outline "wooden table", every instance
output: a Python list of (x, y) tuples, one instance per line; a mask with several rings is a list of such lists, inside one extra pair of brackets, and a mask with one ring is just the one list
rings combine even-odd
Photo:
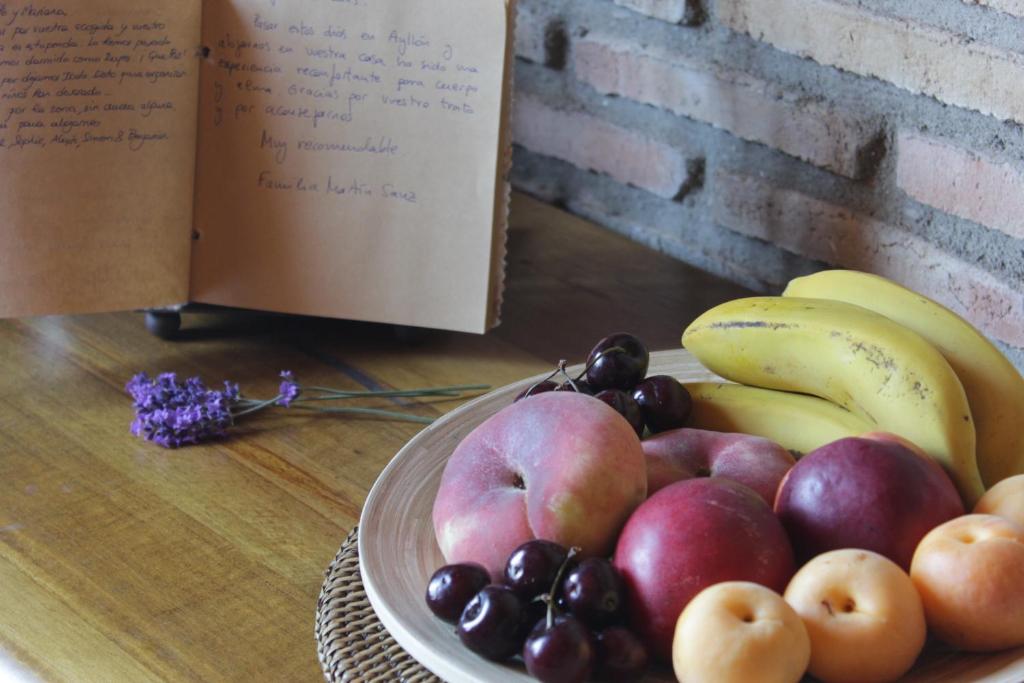
[[(139, 313), (0, 321), (0, 677), (65, 681), (231, 680), (322, 681), (312, 630), (316, 599), (326, 568), (350, 528), (357, 523), (362, 503), (381, 468), (418, 429), (416, 424), (296, 414), (260, 417), (237, 427), (231, 440), (169, 452), (128, 434), (132, 411), (123, 385), (138, 370), (200, 375), (211, 384), (230, 377), (250, 396), (273, 396), (281, 369), (290, 369), (305, 383), (352, 388), (411, 387), (482, 382), (497, 386), (547, 369), (561, 357), (578, 363), (600, 336), (623, 329), (640, 335), (652, 349), (675, 348), (685, 324), (712, 304), (744, 294), (742, 290), (521, 195), (513, 203), (504, 325), (484, 337), (434, 332), (413, 344), (398, 340), (388, 327), (260, 314), (188, 316), (181, 339), (168, 343), (146, 334)], [(404, 405), (418, 415), (437, 416), (458, 402), (417, 400)]]

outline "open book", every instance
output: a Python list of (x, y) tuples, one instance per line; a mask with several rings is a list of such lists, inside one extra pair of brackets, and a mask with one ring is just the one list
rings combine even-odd
[(502, 289), (507, 208), (508, 126), (512, 7), (504, 0), (0, 0), (0, 317), (163, 307), (189, 302), (480, 332), (496, 324)]

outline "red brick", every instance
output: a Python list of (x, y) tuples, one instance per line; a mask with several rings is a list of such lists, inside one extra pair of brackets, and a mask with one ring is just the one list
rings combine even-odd
[(587, 113), (553, 108), (534, 96), (518, 93), (513, 113), (513, 135), (515, 142), (537, 153), (558, 158), (581, 168), (607, 174), (619, 182), (636, 186), (665, 198), (674, 198), (691, 180), (691, 162), (699, 155), (692, 150), (681, 150), (611, 123)]
[(876, 273), (894, 280), (946, 305), (990, 336), (1018, 347), (1024, 346), (1024, 293), (983, 270), (897, 227), (804, 194), (775, 186), (759, 178), (735, 173), (718, 172), (711, 189), (713, 218), (717, 223), (735, 231), (773, 243), (789, 251), (838, 266)]
[(940, 140), (904, 131), (898, 134), (897, 185), (912, 197), (928, 205), (1001, 231), (1017, 238), (1024, 238), (1024, 170), (1008, 163), (1002, 163)]
[(782, 50), (813, 59), (819, 63), (886, 80), (909, 91), (929, 95), (947, 103), (976, 110), (1000, 118), (1024, 122), (1024, 55), (965, 40), (962, 36), (914, 21), (894, 18), (851, 3), (832, 0), (717, 0), (717, 20), (727, 27), (766, 42)]
[(867, 148), (879, 133), (877, 126), (867, 125), (842, 111), (789, 97), (776, 86), (740, 73), (714, 70), (705, 63), (690, 62), (679, 57), (645, 50), (634, 43), (592, 34), (576, 42), (573, 51), (574, 70), (578, 78), (603, 93), (620, 95), (711, 124), (745, 139), (765, 144), (849, 178), (861, 177), (867, 169), (861, 161)]

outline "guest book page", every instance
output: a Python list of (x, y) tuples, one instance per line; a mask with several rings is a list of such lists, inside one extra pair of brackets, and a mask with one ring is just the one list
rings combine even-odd
[(501, 273), (505, 212), (502, 118), (509, 42), (509, 9), (503, 0), (302, 0), (207, 0), (203, 18), (203, 43), (209, 50), (201, 68), (196, 206), (190, 298), (207, 303), (483, 332), (494, 322), (495, 272)]
[(109, 310), (183, 303), (187, 300), (196, 130), (200, 4), (198, 0), (39, 0), (0, 0), (0, 316)]

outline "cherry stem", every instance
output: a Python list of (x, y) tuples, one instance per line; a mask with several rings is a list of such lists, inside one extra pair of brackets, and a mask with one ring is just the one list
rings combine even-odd
[(559, 361), (557, 372), (560, 372), (566, 379), (566, 380), (575, 392), (579, 393), (580, 391), (572, 377), (568, 374), (566, 369), (567, 361), (563, 359)]
[(545, 602), (547, 602), (546, 625), (547, 629), (551, 629), (553, 626), (555, 604), (557, 592), (562, 580), (563, 575), (571, 561), (582, 549), (572, 546), (569, 550), (565, 559), (557, 572), (550, 591), (545, 597)]
[[(530, 391), (531, 392), (543, 383), (552, 379), (560, 372), (560, 368), (561, 367), (557, 368), (548, 375), (534, 384), (527, 390), (526, 395), (530, 395)], [(560, 361), (563, 363), (566, 361)]]

